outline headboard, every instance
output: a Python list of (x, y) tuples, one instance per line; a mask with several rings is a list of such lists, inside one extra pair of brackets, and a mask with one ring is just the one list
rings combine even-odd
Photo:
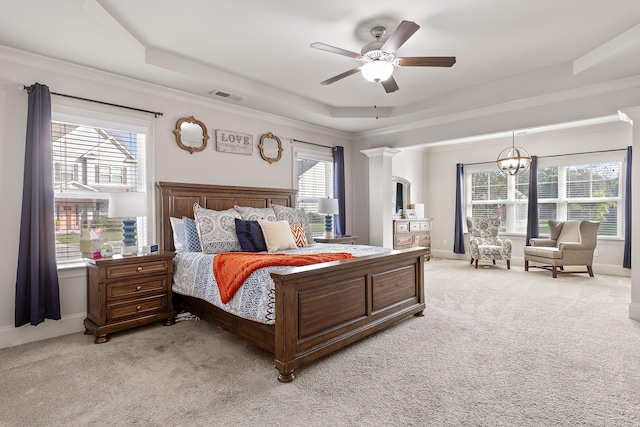
[(185, 216), (193, 218), (193, 205), (197, 203), (204, 208), (215, 210), (222, 210), (232, 208), (236, 205), (241, 206), (264, 208), (274, 204), (295, 207), (295, 195), (298, 190), (290, 189), (284, 189), (196, 184), (169, 182), (158, 182), (160, 209), (160, 246), (163, 250), (174, 251), (173, 236), (170, 221), (171, 217), (181, 218)]

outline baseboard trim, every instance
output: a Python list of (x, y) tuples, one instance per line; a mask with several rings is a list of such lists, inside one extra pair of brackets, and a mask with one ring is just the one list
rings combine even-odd
[[(631, 277), (631, 269), (627, 269), (617, 265), (605, 264), (600, 264), (594, 263), (593, 268), (595, 275), (599, 274), (614, 275), (616, 276)], [(451, 251), (441, 250), (432, 250), (432, 255), (434, 258), (453, 259), (465, 260), (469, 261), (470, 259), (469, 254), (456, 254)], [(524, 256), (516, 257), (512, 256), (511, 261), (511, 266), (524, 266)], [(583, 270), (586, 268), (577, 266), (575, 268)], [(574, 267), (566, 267), (569, 272)]]
[(66, 316), (59, 320), (46, 320), (37, 326), (25, 325), (17, 328), (12, 325), (8, 325), (0, 327), (0, 348), (5, 348), (23, 344), (61, 336), (82, 331), (84, 331), (84, 327), (83, 323), (87, 313), (77, 313), (75, 314)]

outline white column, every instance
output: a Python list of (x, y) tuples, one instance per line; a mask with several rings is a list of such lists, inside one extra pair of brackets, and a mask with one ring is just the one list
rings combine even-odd
[(391, 203), (392, 199), (392, 157), (401, 151), (385, 147), (362, 150), (360, 151), (369, 158), (369, 209), (370, 245), (381, 246), (389, 248), (393, 248), (392, 215), (393, 215)]
[[(632, 143), (633, 147), (632, 160), (632, 185), (634, 193), (640, 192), (640, 106), (629, 109), (622, 110), (633, 122), (633, 132)], [(629, 318), (636, 320), (640, 320), (640, 250), (635, 245), (632, 249), (631, 293), (631, 301), (629, 305)], [(632, 205), (632, 242), (638, 242), (640, 238), (640, 197), (633, 196)]]

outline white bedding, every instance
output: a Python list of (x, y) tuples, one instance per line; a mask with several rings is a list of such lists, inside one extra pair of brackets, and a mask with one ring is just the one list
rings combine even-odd
[[(267, 324), (275, 324), (275, 294), (274, 283), (269, 273), (286, 267), (279, 266), (262, 268), (253, 272), (227, 304), (222, 304), (213, 272), (213, 261), (214, 255), (197, 252), (178, 252), (174, 260), (174, 270), (172, 288), (173, 292), (196, 297), (208, 301), (214, 305), (241, 317)], [(307, 247), (277, 252), (292, 254), (305, 254), (327, 252), (347, 252), (357, 257), (385, 253), (391, 249), (361, 245), (348, 245), (316, 243)]]

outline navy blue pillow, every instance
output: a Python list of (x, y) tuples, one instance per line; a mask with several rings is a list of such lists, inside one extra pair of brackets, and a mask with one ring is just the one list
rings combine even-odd
[(193, 219), (183, 216), (184, 231), (185, 237), (185, 245), (186, 251), (191, 252), (202, 252), (202, 248), (196, 223)]
[(263, 233), (258, 221), (250, 220), (244, 220), (235, 218), (235, 223), (236, 233), (243, 252), (261, 252), (267, 250), (266, 244)]

